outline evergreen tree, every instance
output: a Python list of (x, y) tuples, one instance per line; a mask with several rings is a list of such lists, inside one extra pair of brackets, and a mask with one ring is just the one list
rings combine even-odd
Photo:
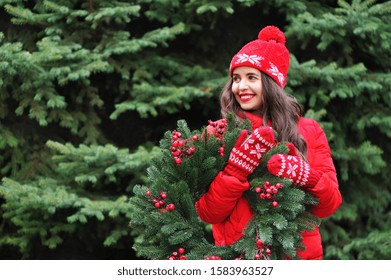
[(300, 63), (294, 59), (297, 68), (291, 72), (291, 85), (298, 88), (303, 102), (307, 107), (324, 115), (328, 123), (327, 130), (332, 142), (333, 156), (338, 170), (340, 186), (344, 202), (338, 212), (329, 219), (320, 230), (327, 245), (325, 252), (326, 258), (347, 259), (391, 259), (391, 250), (389, 238), (391, 231), (390, 209), (391, 193), (391, 185), (387, 183), (387, 166), (390, 166), (390, 147), (388, 141), (391, 122), (391, 82), (389, 57), (391, 40), (390, 17), (391, 2), (377, 3), (373, 1), (338, 1), (338, 6), (315, 12), (306, 11), (292, 19), (287, 34), (291, 39), (293, 35), (302, 42), (301, 48), (311, 51), (313, 59)]
[[(0, 54), (0, 134), (0, 175), (4, 177), (0, 192), (1, 213), (0, 244), (4, 249), (4, 258), (14, 257), (39, 258), (51, 253), (46, 248), (57, 249), (57, 258), (78, 257), (79, 242), (91, 241), (83, 257), (95, 258), (95, 252), (102, 252), (100, 258), (106, 258), (104, 249), (93, 249), (107, 246), (129, 254), (131, 243), (126, 217), (129, 213), (126, 195), (130, 194), (134, 184), (142, 182), (146, 176), (143, 172), (156, 150), (148, 142), (150, 134), (141, 118), (152, 115), (156, 117), (159, 112), (168, 114), (190, 108), (190, 102), (196, 98), (212, 96), (210, 87), (202, 82), (213, 75), (211, 71), (177, 58), (166, 51), (169, 42), (190, 30), (179, 18), (166, 17), (182, 7), (173, 2), (152, 3), (143, 0), (131, 5), (125, 1), (1, 1)], [(111, 123), (129, 109), (138, 112), (130, 115), (133, 120), (117, 122), (118, 128)], [(119, 149), (110, 142), (128, 145), (132, 152), (127, 149)], [(113, 212), (109, 210), (111, 203), (120, 209)], [(74, 241), (70, 247), (67, 236), (72, 236)], [(52, 157), (52, 149), (61, 155)], [(92, 223), (96, 232), (89, 232)], [(62, 248), (71, 248), (63, 254)], [(153, 120), (148, 127), (155, 127)]]
[(390, 165), (391, 86), (390, 77), (390, 1), (358, 0), (340, 1), (269, 1), (259, 0), (237, 1), (148, 1), (44, 1), (0, 0), (0, 178), (0, 258), (7, 258), (133, 258), (131, 231), (137, 231), (128, 222), (133, 212), (129, 205), (133, 186), (147, 184), (146, 169), (160, 153), (157, 145), (165, 131), (174, 129), (177, 119), (186, 119), (190, 127), (200, 127), (209, 119), (218, 119), (217, 100), (220, 88), (227, 80), (227, 69), (232, 56), (244, 43), (254, 39), (264, 25), (276, 25), (286, 32), (288, 48), (291, 52), (291, 63), (286, 90), (303, 104), (307, 116), (317, 119), (326, 131), (338, 172), (343, 204), (333, 216), (323, 221), (321, 227), (326, 259), (390, 259), (390, 208), (391, 192), (387, 170)]

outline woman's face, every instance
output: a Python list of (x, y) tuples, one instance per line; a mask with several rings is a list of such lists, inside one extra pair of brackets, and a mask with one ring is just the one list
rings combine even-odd
[(257, 69), (250, 67), (246, 66), (242, 66), (234, 69), (232, 78), (233, 80), (232, 87), (232, 91), (236, 100), (239, 104), (242, 109), (246, 111), (251, 111), (258, 110), (261, 108), (263, 100), (262, 93), (262, 89), (261, 72)]

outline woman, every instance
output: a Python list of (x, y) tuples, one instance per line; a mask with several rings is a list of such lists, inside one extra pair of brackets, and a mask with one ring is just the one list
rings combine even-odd
[[(269, 26), (260, 31), (257, 39), (247, 44), (233, 57), (230, 67), (230, 80), (223, 90), (221, 97), (221, 110), (223, 118), (229, 113), (234, 113), (239, 123), (247, 118), (252, 122), (252, 132), (250, 136), (246, 130), (242, 131), (230, 155), (227, 166), (218, 174), (211, 184), (209, 189), (196, 204), (196, 209), (201, 219), (211, 224), (216, 246), (231, 245), (243, 236), (243, 231), (253, 214), (247, 200), (243, 197), (243, 193), (249, 189), (250, 185), (247, 178), (260, 163), (263, 157), (277, 142), (289, 142), (290, 151), (289, 155), (281, 154), (273, 155), (267, 163), (268, 171), (277, 177), (293, 179), (293, 184), (312, 194), (319, 199), (319, 203), (311, 211), (320, 218), (328, 217), (336, 211), (342, 201), (338, 186), (335, 168), (331, 157), (331, 153), (326, 136), (319, 124), (314, 120), (303, 117), (302, 109), (295, 99), (289, 96), (283, 91), (289, 67), (289, 52), (285, 46), (285, 36), (277, 27)], [(322, 259), (323, 253), (319, 230), (317, 227), (312, 231), (301, 232), (305, 249), (297, 252), (298, 257), (302, 259)], [(214, 127), (208, 126), (208, 133), (214, 134)], [(277, 132), (277, 139), (274, 138), (273, 129)]]

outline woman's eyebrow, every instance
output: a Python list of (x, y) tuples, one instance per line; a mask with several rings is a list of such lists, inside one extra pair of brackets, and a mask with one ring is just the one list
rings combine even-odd
[(250, 73), (246, 73), (246, 76), (255, 75), (256, 76), (260, 76), (260, 74), (258, 73), (252, 72), (248, 72)]

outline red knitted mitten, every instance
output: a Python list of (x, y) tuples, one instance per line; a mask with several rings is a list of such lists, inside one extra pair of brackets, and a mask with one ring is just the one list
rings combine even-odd
[(242, 181), (246, 181), (248, 177), (260, 163), (264, 154), (266, 154), (271, 148), (275, 146), (274, 133), (271, 127), (262, 127), (254, 130), (252, 134), (248, 138), (246, 129), (242, 131), (232, 150), (229, 158), (228, 163), (224, 170), (227, 174), (235, 177)]
[(267, 167), (270, 173), (281, 178), (293, 179), (293, 185), (306, 186), (315, 186), (321, 177), (321, 173), (317, 171), (310, 167), (311, 166), (299, 157), (295, 156), (282, 154), (275, 154), (268, 160)]

